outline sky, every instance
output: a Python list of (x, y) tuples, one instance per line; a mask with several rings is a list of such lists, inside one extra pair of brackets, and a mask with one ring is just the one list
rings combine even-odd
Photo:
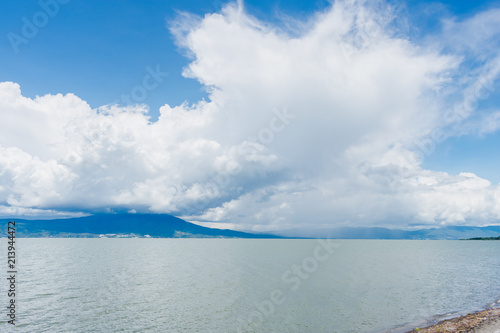
[(295, 229), (319, 230), (343, 226), (377, 226), (395, 228), (422, 228), (455, 225), (500, 225), (500, 1), (492, 1), (274, 1), (164, 1), (25, 0), (3, 2), (0, 21), (0, 217), (60, 218), (100, 213), (168, 213), (202, 225), (258, 232)]

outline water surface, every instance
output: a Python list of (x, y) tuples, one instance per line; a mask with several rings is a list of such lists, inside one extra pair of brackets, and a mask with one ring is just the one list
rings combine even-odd
[[(18, 317), (15, 331), (24, 332), (328, 332), (393, 332), (420, 324), (436, 316), (479, 310), (498, 300), (500, 295), (500, 241), (423, 241), (347, 240), (265, 240), (230, 239), (18, 239)], [(3, 310), (0, 329), (8, 328)], [(0, 296), (2, 307), (8, 302), (5, 291)], [(5, 269), (0, 272), (1, 280), (5, 281)]]

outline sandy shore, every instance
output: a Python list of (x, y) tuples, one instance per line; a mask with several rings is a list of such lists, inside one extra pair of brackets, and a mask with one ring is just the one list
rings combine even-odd
[(490, 309), (479, 312), (439, 322), (438, 324), (423, 328), (417, 328), (407, 333), (464, 333), (468, 332), (481, 333), (500, 333), (500, 309)]

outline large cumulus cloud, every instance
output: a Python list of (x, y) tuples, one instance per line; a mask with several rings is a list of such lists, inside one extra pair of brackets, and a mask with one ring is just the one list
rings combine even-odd
[[(105, 211), (133, 211), (176, 214), (192, 220), (223, 224), (239, 229), (263, 230), (344, 225), (471, 224), (494, 223), (500, 219), (500, 191), (499, 186), (466, 171), (457, 175), (422, 169), (421, 163), (429, 149), (451, 135), (497, 131), (498, 112), (477, 110), (477, 101), (492, 92), (499, 72), (498, 53), (479, 54), (470, 49), (491, 43), (498, 30), (498, 19), (489, 12), (477, 14), (487, 18), (486, 22), (475, 17), (463, 22), (445, 21), (441, 37), (410, 39), (403, 34), (404, 29), (393, 9), (387, 5), (376, 8), (362, 3), (338, 1), (326, 11), (300, 23), (293, 32), (258, 20), (245, 12), (242, 4), (228, 4), (221, 13), (208, 14), (203, 19), (184, 14), (169, 26), (178, 43), (193, 59), (183, 73), (186, 77), (198, 80), (209, 89), (209, 100), (192, 105), (162, 106), (158, 121), (150, 121), (146, 105), (124, 107), (109, 105), (94, 110), (75, 95), (48, 95), (32, 99), (23, 97), (19, 86), (11, 82), (0, 83), (0, 214), (7, 215), (65, 214)], [(465, 38), (453, 48), (445, 41), (459, 31)], [(479, 38), (475, 32), (479, 27), (484, 32)], [(471, 68), (470, 59), (479, 59)]]

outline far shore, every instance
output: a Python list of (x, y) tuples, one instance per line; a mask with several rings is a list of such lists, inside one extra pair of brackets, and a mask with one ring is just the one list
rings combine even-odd
[(409, 333), (466, 333), (470, 332), (479, 333), (500, 333), (500, 308), (494, 308), (462, 316), (442, 321), (434, 325), (422, 328), (416, 328), (413, 330), (406, 332)]

